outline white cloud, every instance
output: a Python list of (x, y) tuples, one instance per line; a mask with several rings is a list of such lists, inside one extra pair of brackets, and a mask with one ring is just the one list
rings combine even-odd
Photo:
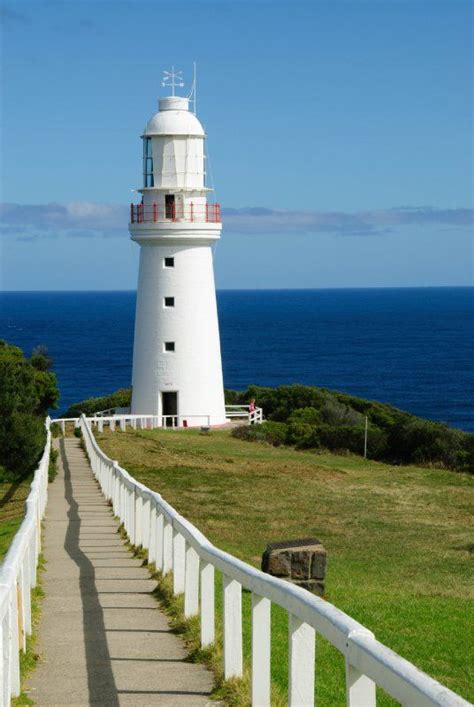
[[(427, 206), (415, 207), (402, 206), (390, 209), (353, 212), (333, 212), (267, 209), (262, 207), (228, 208), (223, 209), (223, 220), (226, 231), (253, 234), (276, 233), (326, 233), (347, 236), (379, 236), (409, 225), (465, 228), (473, 225), (474, 210), (466, 208), (442, 209)], [(126, 235), (129, 216), (128, 207), (124, 205), (92, 202), (71, 202), (34, 205), (6, 203), (0, 206), (1, 228), (2, 235), (24, 240), (54, 235), (69, 237), (115, 237)]]

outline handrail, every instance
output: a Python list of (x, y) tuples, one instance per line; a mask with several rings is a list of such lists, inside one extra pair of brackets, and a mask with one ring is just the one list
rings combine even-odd
[(172, 222), (178, 221), (185, 222), (194, 222), (221, 223), (221, 211), (220, 204), (216, 203), (212, 204), (181, 204), (158, 205), (156, 202), (150, 205), (136, 204), (130, 204), (130, 224), (141, 223)]
[(20, 651), (26, 651), (26, 637), (32, 634), (31, 591), (37, 584), (37, 564), (41, 546), (41, 523), (46, 506), (51, 437), (50, 428), (50, 417), (45, 422), (47, 434), (43, 455), (35, 472), (26, 503), (26, 511), (24, 519), (15, 535), (0, 568), (0, 707), (9, 707), (11, 698), (20, 695)]
[(372, 632), (333, 605), (299, 587), (264, 573), (214, 546), (199, 530), (181, 515), (157, 493), (140, 483), (101, 450), (94, 436), (89, 419), (82, 415), (80, 423), (93, 472), (100, 484), (106, 499), (110, 500), (132, 543), (148, 550), (148, 560), (164, 573), (173, 571), (173, 590), (175, 594), (184, 593), (184, 610), (187, 617), (200, 614), (202, 647), (212, 644), (215, 638), (214, 569), (222, 571), (224, 591), (224, 678), (242, 676), (242, 587), (252, 592), (252, 704), (265, 707), (270, 705), (270, 608), (272, 602), (284, 608), (289, 614), (289, 707), (308, 707), (314, 705), (314, 660), (315, 632), (320, 633), (344, 655), (346, 663), (346, 693), (348, 707), (374, 707), (376, 703), (375, 685), (379, 686), (402, 704), (417, 707), (433, 706), (468, 707), (469, 703), (424, 673), (376, 640)]

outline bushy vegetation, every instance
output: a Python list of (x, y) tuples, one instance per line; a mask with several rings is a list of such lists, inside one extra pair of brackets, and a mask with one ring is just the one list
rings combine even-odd
[(34, 470), (43, 451), (46, 435), (44, 422), (50, 408), (56, 407), (59, 396), (56, 377), (50, 370), (52, 362), (45, 348), (39, 346), (28, 360), (20, 349), (0, 339), (0, 479), (5, 481), (19, 479)]
[(120, 389), (109, 395), (90, 398), (77, 403), (69, 407), (64, 416), (67, 417), (79, 417), (81, 414), (90, 415), (95, 412), (116, 407), (129, 407), (131, 403), (131, 387), (124, 389)]
[(326, 449), (340, 452), (344, 450), (361, 455), (364, 449), (365, 418), (368, 417), (368, 456), (373, 459), (401, 464), (439, 465), (453, 469), (474, 472), (474, 435), (437, 423), (417, 417), (392, 406), (325, 389), (300, 385), (289, 385), (276, 388), (251, 386), (244, 392), (226, 391), (227, 402), (234, 404), (243, 404), (254, 398), (263, 409), (267, 422), (260, 426), (240, 427), (233, 431), (234, 436), (250, 440), (265, 441), (276, 446), (287, 444), (302, 449)]

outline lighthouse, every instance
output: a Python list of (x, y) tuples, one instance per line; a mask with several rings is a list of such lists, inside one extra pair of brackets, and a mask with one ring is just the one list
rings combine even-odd
[(210, 190), (205, 184), (205, 135), (202, 125), (189, 107), (189, 98), (174, 95), (181, 76), (173, 71), (168, 74), (173, 95), (158, 99), (158, 111), (150, 118), (143, 132), (143, 185), (138, 191), (142, 194), (141, 203), (131, 205), (129, 230), (132, 238), (140, 247), (140, 255), (134, 339), (131, 413), (157, 416), (161, 426), (187, 426), (220, 425), (226, 421), (219, 333), (213, 265), (213, 247), (221, 237), (220, 205), (208, 201)]

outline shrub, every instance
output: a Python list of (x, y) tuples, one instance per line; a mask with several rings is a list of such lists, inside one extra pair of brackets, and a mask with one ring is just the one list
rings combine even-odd
[(89, 415), (95, 412), (110, 408), (119, 407), (129, 407), (131, 404), (131, 388), (117, 390), (112, 394), (100, 397), (95, 397), (84, 400), (69, 407), (64, 416), (65, 417), (79, 417), (82, 413)]
[(462, 458), (463, 440), (463, 433), (443, 425), (421, 419), (413, 418), (396, 429), (393, 436), (396, 440), (398, 451), (403, 460), (410, 461), (421, 464), (441, 463), (446, 466), (454, 468), (459, 465)]
[(47, 369), (51, 366), (51, 360), (46, 354), (46, 349), (36, 350), (31, 359), (27, 359), (19, 348), (0, 341), (0, 442), (0, 465), (3, 469), (3, 478), (18, 478), (33, 471), (43, 451), (46, 437), (44, 422), (48, 409), (57, 405), (58, 393), (56, 376)]
[(244, 425), (236, 427), (232, 431), (232, 436), (250, 441), (259, 441), (268, 443), (274, 446), (279, 446), (286, 443), (288, 426), (284, 423), (272, 422), (267, 422), (257, 425)]
[(316, 427), (304, 422), (293, 422), (288, 425), (287, 443), (294, 445), (299, 449), (315, 448), (319, 447), (319, 441), (315, 435)]
[(304, 423), (310, 425), (315, 425), (321, 423), (321, 415), (320, 411), (313, 407), (305, 407), (303, 408), (297, 409), (292, 412), (288, 419), (288, 422), (293, 423)]

